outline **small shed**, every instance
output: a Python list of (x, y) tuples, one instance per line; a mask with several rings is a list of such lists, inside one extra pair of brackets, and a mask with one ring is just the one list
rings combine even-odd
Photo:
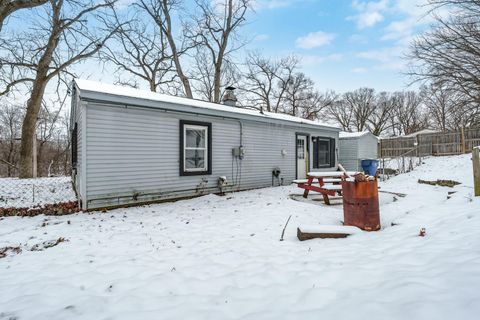
[(339, 163), (343, 165), (347, 170), (356, 171), (362, 170), (361, 163), (361, 159), (374, 159), (378, 158), (378, 138), (370, 132), (367, 131), (363, 132), (340, 132), (339, 137)]

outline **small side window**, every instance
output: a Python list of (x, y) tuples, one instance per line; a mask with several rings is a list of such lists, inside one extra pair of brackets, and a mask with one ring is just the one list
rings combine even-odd
[(297, 139), (297, 159), (301, 159), (301, 160), (305, 159), (305, 140), (303, 139)]
[(180, 125), (180, 175), (192, 175), (211, 174), (211, 124), (201, 122), (185, 121), (181, 120)]
[(318, 166), (321, 167), (329, 166), (330, 164), (330, 140), (318, 139), (317, 143), (318, 161)]
[(77, 123), (75, 123), (72, 131), (71, 132), (71, 160), (72, 168), (75, 168), (77, 164), (78, 159), (78, 148), (77, 141), (78, 137), (77, 136), (78, 132)]

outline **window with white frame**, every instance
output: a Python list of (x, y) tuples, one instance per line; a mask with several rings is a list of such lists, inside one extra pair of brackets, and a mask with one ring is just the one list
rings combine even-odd
[(181, 175), (208, 174), (210, 173), (211, 155), (211, 123), (206, 123), (187, 121), (181, 121), (181, 134), (182, 144), (181, 149)]

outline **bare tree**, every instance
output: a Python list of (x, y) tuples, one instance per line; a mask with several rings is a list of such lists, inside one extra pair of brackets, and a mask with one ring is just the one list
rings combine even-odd
[(241, 89), (245, 91), (252, 97), (249, 99), (252, 106), (272, 112), (272, 101), (274, 98), (280, 65), (277, 61), (273, 61), (267, 58), (262, 57), (257, 51), (249, 54), (246, 59), (246, 71), (244, 75), (245, 81)]
[(137, 80), (141, 80), (147, 83), (150, 91), (168, 91), (168, 86), (175, 81), (176, 75), (173, 69), (173, 61), (172, 56), (169, 51), (167, 41), (163, 32), (155, 28), (150, 27), (140, 12), (136, 12), (136, 16), (132, 18), (127, 16), (125, 23), (120, 22), (117, 17), (115, 25), (119, 26), (119, 32), (114, 35), (112, 44), (108, 46), (107, 45), (102, 55), (105, 61), (113, 63), (116, 67), (117, 83), (126, 84), (133, 87), (138, 87)]
[(21, 121), (23, 117), (24, 110), (21, 106), (5, 103), (0, 105), (0, 162), (6, 165), (6, 172), (0, 171), (0, 175), (5, 174), (10, 177), (13, 173), (13, 170), (17, 168), (18, 157), (19, 141), (21, 133)]
[(41, 176), (47, 176), (50, 170), (48, 170), (50, 163), (59, 151), (53, 149), (57, 149), (55, 138), (58, 136), (60, 130), (62, 130), (61, 122), (63, 113), (66, 103), (67, 94), (65, 94), (63, 98), (58, 95), (59, 99), (52, 98), (47, 100), (43, 99), (41, 108), (38, 115), (37, 122), (36, 136), (37, 142), (37, 154), (38, 174)]
[(301, 117), (306, 119), (313, 120), (320, 119), (324, 118), (323, 111), (328, 109), (328, 108), (336, 103), (338, 99), (338, 95), (333, 91), (327, 91), (323, 92), (315, 91), (310, 96), (310, 98), (304, 102), (302, 108), (301, 113)]
[(246, 71), (244, 74), (244, 83), (241, 89), (248, 94), (248, 100), (251, 105), (259, 109), (264, 109), (269, 112), (278, 112), (281, 105), (290, 79), (292, 78), (293, 74), (297, 72), (299, 63), (299, 59), (294, 56), (289, 56), (279, 59), (272, 59), (261, 56), (257, 51), (249, 54), (246, 60)]
[[(192, 69), (190, 73), (190, 77), (192, 81), (193, 87), (200, 99), (207, 101), (214, 101), (215, 93), (215, 81), (214, 83), (215, 66), (210, 63), (209, 54), (203, 47), (196, 47), (197, 52), (195, 56), (195, 62), (192, 66)], [(236, 84), (241, 76), (236, 65), (227, 59), (225, 59), (220, 76), (222, 85), (221, 88)]]
[(396, 135), (407, 135), (426, 128), (428, 127), (428, 123), (427, 118), (422, 109), (422, 98), (419, 93), (412, 91), (402, 91), (393, 93), (393, 111), (391, 119), (393, 134)]
[(442, 131), (446, 131), (449, 126), (448, 122), (451, 115), (452, 108), (459, 106), (458, 101), (454, 101), (455, 97), (455, 92), (444, 87), (440, 86), (429, 85), (431, 86), (422, 88), (422, 94), (424, 98), (424, 102), (429, 115), (429, 119), (434, 127)]
[(301, 114), (301, 110), (310, 102), (314, 99), (315, 92), (314, 89), (314, 82), (303, 73), (296, 73), (288, 79), (285, 83), (285, 93), (283, 97), (283, 111), (290, 114), (294, 116), (298, 116)]
[(271, 106), (273, 106), (273, 111), (276, 113), (281, 112), (285, 112), (284, 103), (288, 88), (291, 84), (291, 82), (297, 72), (299, 65), (299, 59), (295, 56), (291, 55), (280, 60), (280, 67), (279, 71), (277, 75), (277, 88), (274, 94), (274, 98), (275, 104)]
[[(60, 122), (61, 128), (57, 136), (57, 139), (60, 152), (57, 153), (58, 165), (59, 168), (63, 168), (63, 175), (69, 175), (71, 168), (71, 135), (72, 131), (69, 112), (65, 112), (67, 113), (62, 117)], [(58, 172), (62, 172), (59, 169)]]
[(189, 98), (193, 98), (193, 95), (190, 81), (183, 68), (181, 57), (192, 47), (187, 43), (185, 38), (181, 38), (179, 46), (175, 37), (175, 32), (172, 21), (172, 13), (180, 10), (182, 0), (139, 0), (137, 5), (151, 17), (168, 43), (171, 56), (175, 69), (176, 73), (182, 84), (185, 96)]
[(478, 111), (478, 105), (467, 104), (463, 104), (453, 109), (449, 120), (450, 120), (449, 128), (454, 130), (458, 130), (463, 127), (463, 128), (470, 127), (480, 127), (480, 114)]
[(193, 86), (196, 93), (200, 95), (200, 99), (207, 101), (213, 101), (214, 97), (214, 87), (213, 80), (214, 68), (212, 64), (210, 63), (206, 52), (200, 48), (195, 49), (197, 52), (194, 58), (195, 62), (190, 73), (191, 78), (194, 82)]
[(45, 4), (50, 0), (2, 0), (0, 3), (0, 31), (1, 31), (4, 23), (8, 16), (18, 10), (31, 8), (39, 6)]
[(345, 93), (340, 97), (333, 93), (331, 96), (330, 102), (323, 110), (319, 117), (332, 121), (341, 127), (345, 131), (363, 131), (367, 130), (378, 136), (390, 130), (392, 125), (391, 118), (395, 107), (393, 99), (393, 95), (387, 92), (381, 92), (375, 95), (373, 89), (365, 88), (361, 88), (354, 91)]
[(344, 94), (343, 99), (344, 103), (346, 103), (352, 112), (352, 123), (355, 128), (358, 132), (364, 131), (368, 129), (368, 122), (372, 115), (375, 109), (375, 93), (374, 89), (368, 88), (361, 88), (352, 92), (348, 92)]
[[(430, 0), (431, 9), (436, 21), (432, 28), (416, 38), (411, 45), (411, 52), (408, 57), (412, 59), (412, 68), (409, 74), (413, 76), (415, 80), (420, 81), (431, 82), (434, 86), (452, 89), (462, 93), (463, 104), (473, 106), (477, 114), (480, 101), (480, 20), (480, 2), (476, 0)], [(450, 14), (441, 16), (435, 13), (438, 8), (449, 10)]]
[(213, 85), (213, 96), (210, 101), (218, 103), (221, 98), (221, 87), (226, 84), (222, 84), (222, 74), (225, 62), (229, 57), (233, 51), (237, 50), (241, 45), (233, 45), (238, 29), (245, 23), (245, 17), (250, 5), (250, 0), (224, 0), (220, 1), (200, 0), (196, 0), (197, 8), (199, 12), (194, 19), (194, 24), (189, 27), (189, 38), (197, 45), (201, 46), (209, 54), (205, 55), (207, 59), (206, 63), (210, 63), (213, 67), (212, 81)]
[(474, 126), (478, 126), (480, 115), (477, 111), (477, 106), (471, 102), (469, 103), (464, 100), (462, 93), (452, 88), (442, 86), (430, 85), (430, 86), (422, 88), (422, 92), (425, 106), (428, 113), (429, 120), (433, 127), (442, 131), (454, 130), (458, 130), (463, 127)]
[(69, 68), (75, 63), (91, 57), (99, 51), (116, 30), (104, 30), (99, 26), (106, 20), (106, 10), (111, 9), (116, 0), (97, 1), (93, 0), (86, 1), (68, 0), (50, 0), (50, 6), (46, 12), (47, 16), (39, 16), (34, 27), (1, 43), (1, 51), (6, 53), (0, 61), (10, 72), (11, 77), (2, 93), (6, 94), (19, 84), (26, 83), (31, 87), (27, 104), (27, 109), (22, 126), (22, 136), (20, 156), (20, 178), (32, 177), (32, 166), (33, 144), (38, 114), (40, 110), (44, 93), (49, 81), (63, 73), (68, 73)]
[(329, 120), (331, 120), (335, 122), (341, 127), (343, 131), (352, 131), (352, 124), (353, 112), (351, 107), (344, 101), (340, 99), (337, 99), (325, 109), (324, 113), (324, 117)]
[(391, 94), (387, 92), (381, 92), (376, 96), (375, 103), (375, 108), (370, 116), (367, 121), (369, 129), (374, 135), (379, 136), (383, 133), (390, 129), (392, 124), (389, 120), (392, 115), (394, 107), (393, 98)]

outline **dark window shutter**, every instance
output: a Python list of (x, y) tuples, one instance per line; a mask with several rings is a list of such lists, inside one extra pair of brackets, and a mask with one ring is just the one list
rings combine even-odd
[(336, 151), (335, 140), (334, 138), (330, 138), (330, 165), (331, 167), (335, 166), (336, 155)]
[(318, 162), (318, 138), (314, 137), (313, 140), (313, 168), (315, 168), (315, 169), (319, 167)]
[(78, 149), (77, 142), (77, 123), (75, 123), (71, 134), (71, 159), (72, 167), (75, 167), (77, 163), (78, 152), (77, 147)]

